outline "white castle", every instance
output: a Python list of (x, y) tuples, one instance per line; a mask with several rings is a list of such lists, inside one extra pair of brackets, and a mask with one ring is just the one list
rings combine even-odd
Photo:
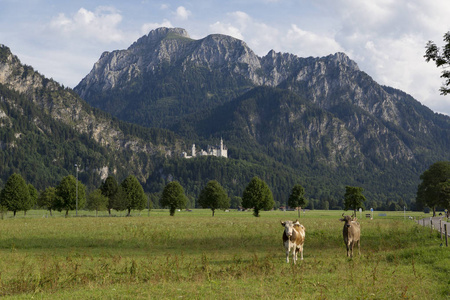
[(212, 146), (208, 145), (207, 150), (208, 151), (201, 149), (197, 154), (195, 144), (192, 145), (191, 153), (190, 157), (187, 152), (182, 152), (182, 157), (185, 158), (190, 158), (198, 156), (210, 156), (223, 157), (227, 158), (228, 156), (228, 152), (227, 148), (223, 143), (222, 137), (219, 146)]

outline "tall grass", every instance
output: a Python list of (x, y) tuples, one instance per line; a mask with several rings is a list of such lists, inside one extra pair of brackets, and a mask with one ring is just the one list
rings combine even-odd
[(342, 225), (336, 212), (314, 211), (301, 216), (300, 222), (306, 227), (304, 260), (295, 265), (286, 263), (281, 238), (283, 228), (278, 221), (297, 218), (297, 212), (263, 212), (260, 218), (254, 218), (250, 212), (218, 212), (214, 218), (209, 210), (195, 210), (191, 212), (178, 212), (170, 218), (167, 211), (160, 210), (136, 217), (96, 218), (64, 218), (60, 217), (46, 218), (34, 217), (10, 218), (0, 221), (0, 296), (13, 298), (132, 299), (209, 299), (213, 298), (230, 299), (260, 298), (265, 299), (347, 299), (448, 299), (450, 295), (450, 248), (441, 247), (440, 235), (403, 218), (402, 214), (371, 220), (361, 219), (361, 255), (348, 260), (342, 237)]

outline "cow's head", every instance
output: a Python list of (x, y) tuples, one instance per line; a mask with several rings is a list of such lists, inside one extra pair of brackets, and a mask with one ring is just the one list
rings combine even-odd
[(285, 233), (288, 237), (292, 236), (292, 234), (294, 227), (295, 224), (298, 223), (298, 220), (294, 221), (296, 222), (288, 221), (281, 221), (281, 225), (285, 227)]
[(345, 222), (344, 227), (350, 228), (351, 227), (351, 223), (352, 221), (356, 221), (356, 217), (354, 218), (350, 216), (344, 216), (344, 214), (342, 214), (342, 216), (343, 218), (339, 220)]

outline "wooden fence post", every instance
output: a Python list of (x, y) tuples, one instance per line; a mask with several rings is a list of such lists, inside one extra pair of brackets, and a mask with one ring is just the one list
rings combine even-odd
[(430, 234), (432, 234), (433, 228), (433, 222), (431, 218), (430, 219)]
[(448, 234), (447, 227), (448, 223), (446, 223), (445, 225), (444, 223), (445, 233), (446, 247), (448, 247)]
[(443, 241), (443, 230), (442, 223), (442, 219), (440, 219), (440, 229), (441, 241)]

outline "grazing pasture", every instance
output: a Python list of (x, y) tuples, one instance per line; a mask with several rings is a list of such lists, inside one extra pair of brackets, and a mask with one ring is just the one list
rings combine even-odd
[(244, 299), (404, 299), (448, 299), (450, 295), (450, 248), (442, 247), (439, 234), (419, 226), (412, 221), (403, 219), (403, 214), (387, 212), (387, 216), (370, 219), (360, 218), (361, 230), (361, 256), (347, 258), (342, 236), (341, 211), (314, 211), (303, 214), (299, 220), (307, 229), (304, 247), (304, 260), (294, 264), (286, 264), (284, 247), (280, 237), (283, 231), (280, 220), (297, 220), (297, 212), (262, 212), (258, 219), (249, 212), (217, 212), (213, 218), (209, 209), (177, 212), (170, 218), (168, 210), (158, 210), (131, 217), (74, 217), (64, 218), (57, 212), (54, 217), (42, 218), (43, 211), (30, 211), (27, 216), (7, 217), (0, 221), (0, 297), (15, 299), (63, 299)]

